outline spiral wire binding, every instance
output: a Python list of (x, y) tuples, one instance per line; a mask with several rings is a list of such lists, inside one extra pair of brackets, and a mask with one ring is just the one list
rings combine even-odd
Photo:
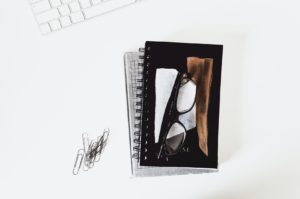
[(138, 159), (139, 161), (140, 157), (141, 135), (142, 127), (142, 116), (143, 110), (142, 112), (143, 102), (143, 79), (144, 59), (144, 48), (139, 48), (139, 52), (138, 69), (138, 74), (137, 72), (138, 77), (137, 77), (136, 81), (139, 85), (136, 87), (137, 93), (136, 91), (135, 113), (136, 113), (134, 118), (135, 120), (134, 129), (134, 135), (133, 144), (134, 142), (132, 158)]
[(144, 106), (146, 111), (145, 112), (143, 116), (143, 123), (145, 132), (144, 133), (145, 139), (143, 145), (144, 143), (144, 160), (147, 160), (148, 158), (147, 154), (148, 150), (147, 145), (148, 145), (148, 141), (147, 139), (149, 135), (149, 109), (148, 95), (148, 86), (147, 84), (149, 80), (148, 78), (150, 66), (151, 54), (150, 55), (151, 47), (149, 46), (145, 49), (143, 49), (144, 53), (143, 57), (144, 61), (143, 65), (144, 67), (145, 72), (144, 75), (144, 88), (143, 86), (144, 92), (143, 91), (144, 99)]

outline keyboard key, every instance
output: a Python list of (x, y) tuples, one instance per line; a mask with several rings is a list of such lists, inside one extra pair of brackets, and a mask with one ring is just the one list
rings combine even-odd
[(135, 0), (117, 0), (119, 1), (113, 0), (109, 0), (111, 1), (104, 2), (100, 4), (94, 6), (90, 8), (87, 8), (84, 12), (87, 19), (107, 12), (115, 9), (135, 2)]
[(42, 34), (45, 34), (51, 32), (51, 31), (50, 27), (48, 23), (46, 23), (41, 25), (40, 26), (40, 30)]
[(70, 14), (70, 10), (68, 6), (67, 5), (63, 5), (58, 8), (59, 9), (59, 13), (63, 16), (69, 15)]
[(80, 9), (80, 6), (78, 2), (73, 2), (69, 4), (69, 6), (72, 12), (75, 12), (80, 11), (81, 7)]
[(61, 29), (61, 26), (59, 20), (55, 20), (50, 22), (49, 21), (50, 26), (53, 31)]
[(81, 8), (85, 9), (86, 8), (90, 7), (91, 6), (90, 1), (91, 0), (79, 0), (79, 2), (81, 6)]
[(51, 8), (51, 7), (48, 0), (45, 0), (32, 4), (32, 9), (34, 13), (40, 13), (45, 11)]
[(57, 9), (52, 9), (50, 10), (49, 10), (40, 14), (36, 15), (37, 22), (40, 24), (48, 22), (55, 19), (59, 17), (59, 14)]
[(70, 16), (63, 16), (65, 17), (61, 17), (60, 20), (61, 24), (63, 27), (67, 27), (67, 26), (71, 25), (71, 21), (69, 17)]
[(61, 5), (61, 1), (59, 0), (50, 0), (50, 3), (52, 7), (57, 7)]
[(72, 23), (76, 23), (80, 22), (84, 20), (84, 16), (81, 11), (79, 12), (73, 13), (70, 15)]

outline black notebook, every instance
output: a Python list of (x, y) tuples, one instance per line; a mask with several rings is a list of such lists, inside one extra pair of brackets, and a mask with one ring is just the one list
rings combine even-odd
[(129, 124), (130, 136), (132, 162), (132, 171), (134, 175), (149, 175), (191, 173), (197, 171), (203, 171), (216, 170), (218, 165), (218, 136), (219, 114), (221, 71), (222, 59), (222, 45), (178, 43), (162, 42), (146, 42), (145, 47), (140, 49), (140, 53), (134, 52), (125, 54), (125, 66)]

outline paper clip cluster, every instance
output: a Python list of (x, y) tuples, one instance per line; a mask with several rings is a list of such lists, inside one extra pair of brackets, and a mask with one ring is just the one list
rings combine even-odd
[(83, 148), (79, 149), (77, 153), (72, 173), (76, 176), (78, 174), (81, 168), (85, 171), (89, 170), (89, 169), (93, 168), (94, 164), (100, 160), (102, 154), (107, 142), (110, 131), (109, 129), (105, 129), (102, 135), (97, 138), (97, 140), (92, 140), (90, 141), (87, 133), (82, 133)]

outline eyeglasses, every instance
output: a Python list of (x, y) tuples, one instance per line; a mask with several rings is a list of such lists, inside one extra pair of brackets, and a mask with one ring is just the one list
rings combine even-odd
[(164, 113), (169, 115), (167, 115), (168, 120), (162, 125), (167, 125), (166, 128), (161, 129), (166, 129), (165, 133), (162, 138), (160, 149), (157, 158), (159, 159), (162, 155), (163, 151), (165, 156), (171, 156), (175, 155), (179, 152), (183, 145), (186, 137), (186, 129), (183, 123), (179, 122), (179, 116), (188, 112), (191, 111), (194, 106), (195, 102), (196, 94), (196, 85), (187, 73), (181, 74), (179, 73), (177, 76), (169, 102), (171, 101), (169, 108)]

